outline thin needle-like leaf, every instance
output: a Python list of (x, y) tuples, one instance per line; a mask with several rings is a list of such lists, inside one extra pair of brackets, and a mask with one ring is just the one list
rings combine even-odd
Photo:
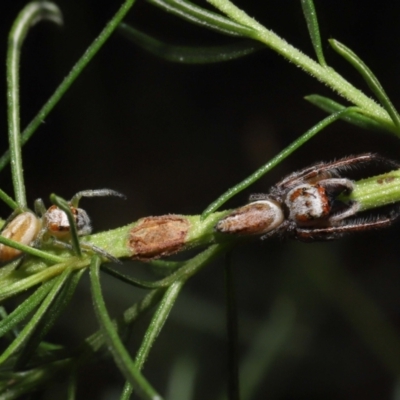
[(0, 235), (0, 243), (4, 244), (10, 247), (20, 250), (25, 253), (42, 258), (42, 259), (58, 263), (65, 261), (65, 259), (63, 258), (40, 250), (27, 245), (25, 245), (10, 239), (8, 239)]
[(227, 45), (209, 47), (179, 46), (171, 45), (160, 41), (124, 23), (120, 23), (120, 30), (123, 34), (126, 37), (152, 54), (168, 61), (186, 64), (202, 64), (215, 63), (233, 60), (247, 55), (261, 49), (267, 48), (260, 43), (254, 41), (246, 40)]
[(350, 63), (360, 74), (364, 79), (372, 91), (390, 116), (393, 122), (397, 128), (400, 133), (400, 116), (381, 85), (377, 78), (365, 63), (351, 50), (343, 44), (334, 39), (330, 39), (329, 42), (333, 49)]
[(137, 353), (135, 361), (136, 365), (140, 370), (142, 368), (147, 358), (151, 348), (160, 332), (185, 282), (185, 280), (177, 280), (166, 291), (162, 300), (156, 311), (148, 328), (145, 334), (141, 345)]
[(43, 20), (50, 20), (59, 24), (62, 24), (62, 16), (58, 7), (53, 3), (42, 1), (28, 3), (20, 13), (14, 23), (10, 32), (9, 37), (7, 55), (7, 91), (8, 113), (8, 133), (10, 153), (12, 161), (11, 166), (12, 179), (16, 201), (21, 208), (26, 208), (27, 204), (24, 182), (21, 151), (20, 116), (19, 81), (20, 58), (22, 45), (29, 30), (36, 23)]
[(306, 19), (308, 29), (313, 46), (319, 62), (322, 66), (327, 66), (324, 56), (323, 51), (317, 16), (313, 0), (301, 0), (301, 3), (304, 15)]
[(67, 202), (62, 198), (54, 194), (51, 194), (50, 197), (51, 202), (58, 206), (60, 209), (66, 213), (68, 219), (70, 230), (71, 239), (72, 247), (76, 255), (77, 255), (81, 258), (82, 254), (75, 219), (71, 211), (71, 208), (68, 202)]
[(13, 200), (10, 196), (1, 189), (0, 190), (0, 199), (10, 207), (10, 208), (14, 210), (18, 208), (19, 207), (18, 203)]
[(90, 268), (91, 287), (92, 291), (93, 303), (97, 318), (104, 335), (106, 341), (116, 363), (125, 377), (134, 387), (135, 392), (143, 399), (154, 400), (161, 400), (161, 396), (155, 391), (141, 373), (139, 369), (130, 356), (122, 342), (108, 314), (101, 290), (99, 273), (101, 260), (98, 256), (93, 256)]
[[(394, 133), (396, 132), (392, 124), (386, 124), (382, 121), (378, 121), (368, 117), (359, 112), (355, 111), (344, 115), (341, 119), (347, 122), (360, 127), (367, 130), (372, 130), (388, 132)], [(330, 114), (346, 109), (347, 107), (329, 98), (323, 96), (317, 95), (309, 95), (304, 97), (309, 102)]]

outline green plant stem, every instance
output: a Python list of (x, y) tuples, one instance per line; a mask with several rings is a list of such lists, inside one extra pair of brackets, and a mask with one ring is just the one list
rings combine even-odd
[[(92, 43), (71, 70), (69, 74), (65, 78), (55, 91), (54, 93), (24, 130), (21, 136), (21, 145), (25, 144), (51, 111), (58, 102), (87, 65), (93, 58), (117, 27), (120, 22), (125, 16), (135, 2), (135, 0), (126, 0), (123, 4), (99, 35)], [(0, 159), (0, 171), (10, 162), (10, 154), (7, 150)]]
[(362, 211), (371, 209), (398, 202), (400, 202), (400, 170), (396, 170), (380, 175), (358, 181), (353, 192), (348, 197), (349, 200), (357, 201), (360, 205)]
[(93, 256), (90, 268), (91, 286), (92, 291), (93, 303), (99, 323), (109, 348), (117, 365), (126, 378), (134, 387), (135, 392), (142, 398), (152, 400), (161, 400), (161, 396), (154, 390), (140, 372), (138, 368), (132, 360), (121, 340), (108, 314), (102, 294), (99, 275), (101, 259), (97, 256)]
[(23, 173), (21, 150), (20, 118), (19, 79), (20, 58), (22, 45), (27, 34), (31, 26), (44, 19), (48, 19), (60, 23), (61, 19), (61, 14), (58, 8), (54, 4), (47, 2), (33, 2), (25, 6), (16, 19), (11, 29), (8, 40), (7, 60), (6, 64), (7, 70), (7, 92), (8, 114), (8, 130), (9, 146), (12, 163), (11, 168), (15, 197), (19, 207), (23, 208), (27, 207)]
[(359, 106), (364, 114), (374, 118), (376, 120), (381, 121), (392, 126), (392, 132), (399, 136), (400, 133), (393, 123), (388, 113), (379, 105), (369, 97), (353, 86), (335, 71), (332, 68), (321, 65), (294, 47), (274, 33), (266, 28), (237, 7), (228, 0), (206, 0), (211, 4), (233, 20), (254, 30), (251, 37), (264, 43), (273, 50), (304, 70), (306, 72), (331, 88), (353, 104)]

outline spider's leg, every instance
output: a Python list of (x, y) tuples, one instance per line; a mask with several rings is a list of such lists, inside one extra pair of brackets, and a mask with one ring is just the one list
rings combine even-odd
[(318, 185), (323, 186), (329, 194), (332, 194), (333, 196), (338, 195), (343, 192), (350, 193), (354, 190), (355, 185), (354, 185), (353, 181), (350, 180), (346, 178), (331, 178), (329, 179), (324, 179), (318, 182)]
[(124, 199), (127, 197), (126, 196), (114, 190), (110, 189), (97, 189), (93, 190), (87, 190), (81, 191), (75, 194), (70, 201), (70, 204), (75, 207), (77, 207), (81, 198), (84, 197), (99, 197), (112, 196), (119, 197)]
[(330, 162), (320, 162), (291, 174), (286, 177), (276, 185), (279, 189), (284, 189), (305, 181), (310, 182), (314, 181), (316, 182), (322, 179), (338, 176), (340, 172), (348, 170), (351, 168), (360, 164), (375, 163), (390, 167), (391, 168), (396, 169), (400, 168), (400, 164), (392, 160), (383, 157), (374, 153), (365, 153), (358, 155), (352, 155)]
[(85, 251), (91, 251), (100, 255), (106, 258), (110, 261), (115, 263), (122, 264), (122, 262), (117, 258), (113, 256), (103, 249), (90, 243), (84, 242), (80, 242), (81, 246), (81, 248)]
[(267, 194), (263, 193), (257, 193), (249, 196), (249, 202), (252, 202), (262, 200), (269, 200), (270, 198), (271, 197)]
[[(108, 259), (109, 261), (121, 264), (121, 261), (104, 250), (99, 247), (87, 242), (80, 242), (80, 246), (83, 251), (86, 252), (93, 252), (98, 254)], [(53, 237), (52, 238), (52, 244), (53, 244), (59, 247), (73, 251), (73, 247), (71, 244), (58, 240)]]
[(399, 208), (388, 215), (374, 219), (368, 220), (351, 220), (342, 225), (307, 229), (297, 228), (292, 237), (301, 241), (315, 241), (330, 240), (338, 238), (347, 233), (358, 232), (369, 230), (385, 228), (391, 226), (400, 216), (400, 208)]
[(334, 214), (329, 218), (330, 222), (334, 224), (344, 219), (354, 215), (360, 210), (360, 204), (357, 202), (351, 202), (348, 207), (339, 212), (338, 212)]

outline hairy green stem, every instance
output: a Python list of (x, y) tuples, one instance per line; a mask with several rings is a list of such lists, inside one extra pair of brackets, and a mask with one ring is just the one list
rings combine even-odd
[(9, 34), (6, 66), (7, 68), (7, 92), (8, 114), (8, 132), (11, 163), (12, 181), (13, 181), (15, 197), (19, 207), (24, 208), (27, 206), (22, 164), (21, 147), (20, 122), (19, 76), (20, 58), (22, 45), (29, 30), (33, 25), (42, 20), (47, 19), (61, 24), (61, 14), (57, 6), (52, 3), (42, 1), (29, 3), (20, 13), (15, 21)]
[(392, 131), (398, 135), (400, 134), (390, 117), (383, 107), (379, 105), (369, 97), (353, 86), (335, 71), (331, 68), (320, 64), (309, 57), (271, 31), (266, 28), (237, 7), (228, 0), (206, 0), (233, 20), (254, 30), (252, 35), (253, 39), (258, 40), (264, 43), (273, 50), (304, 70), (313, 77), (330, 87), (353, 104), (359, 106), (364, 114), (384, 123), (393, 126)]

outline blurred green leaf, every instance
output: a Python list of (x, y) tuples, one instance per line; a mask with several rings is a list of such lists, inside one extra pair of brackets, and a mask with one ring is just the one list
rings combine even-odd
[(186, 64), (201, 64), (214, 63), (228, 61), (245, 56), (259, 50), (267, 48), (263, 44), (254, 41), (246, 40), (223, 46), (203, 47), (178, 46), (167, 44), (151, 37), (124, 23), (120, 23), (120, 30), (124, 36), (152, 54), (168, 61)]

